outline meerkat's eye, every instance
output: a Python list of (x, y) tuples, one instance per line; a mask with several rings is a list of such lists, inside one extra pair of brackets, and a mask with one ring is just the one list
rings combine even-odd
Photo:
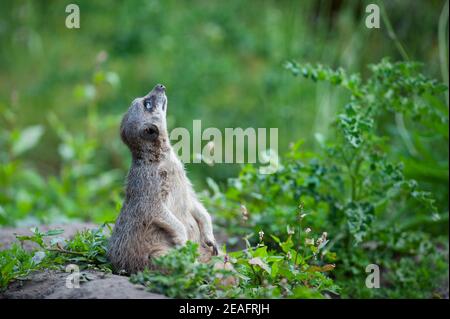
[(153, 106), (151, 99), (145, 99), (143, 103), (145, 108), (148, 110), (150, 110), (154, 107)]

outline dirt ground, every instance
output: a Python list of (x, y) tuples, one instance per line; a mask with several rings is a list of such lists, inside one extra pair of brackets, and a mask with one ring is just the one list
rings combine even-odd
[(104, 272), (88, 270), (81, 272), (81, 279), (79, 283), (79, 288), (73, 285), (73, 281), (69, 279), (69, 288), (66, 284), (68, 273), (57, 271), (47, 270), (45, 271), (32, 274), (27, 280), (23, 280), (12, 283), (4, 293), (0, 293), (0, 298), (19, 299), (162, 299), (166, 298), (165, 296), (148, 292), (140, 285), (135, 285), (129, 282), (128, 277), (102, 273)]

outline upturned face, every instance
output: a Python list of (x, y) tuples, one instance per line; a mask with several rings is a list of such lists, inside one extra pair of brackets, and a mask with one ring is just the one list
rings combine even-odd
[(158, 84), (148, 94), (143, 97), (137, 98), (133, 101), (127, 112), (123, 117), (120, 131), (123, 142), (128, 145), (131, 151), (144, 151), (156, 146), (161, 145), (162, 141), (167, 139), (166, 117), (167, 105), (167, 98), (165, 92), (165, 88), (162, 84)]

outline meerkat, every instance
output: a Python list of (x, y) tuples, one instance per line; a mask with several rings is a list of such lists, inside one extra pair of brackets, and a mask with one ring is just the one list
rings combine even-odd
[(116, 271), (125, 271), (130, 274), (142, 270), (146, 267), (151, 267), (151, 259), (165, 254), (171, 248), (184, 245), (188, 240), (199, 243), (201, 256), (205, 259), (218, 254), (217, 246), (213, 233), (211, 217), (206, 209), (198, 199), (186, 174), (182, 163), (178, 158), (170, 143), (166, 123), (166, 116), (168, 101), (163, 84), (158, 84), (145, 96), (134, 100), (122, 120), (120, 127), (120, 135), (122, 140), (128, 147), (132, 156), (132, 162), (127, 178), (125, 199), (120, 214), (117, 219), (109, 242), (108, 257)]

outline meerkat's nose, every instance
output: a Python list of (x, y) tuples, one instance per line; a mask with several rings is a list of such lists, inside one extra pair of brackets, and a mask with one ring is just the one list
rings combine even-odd
[(165, 91), (166, 89), (166, 87), (165, 86), (161, 84), (157, 84), (155, 87), (155, 89), (161, 91)]

